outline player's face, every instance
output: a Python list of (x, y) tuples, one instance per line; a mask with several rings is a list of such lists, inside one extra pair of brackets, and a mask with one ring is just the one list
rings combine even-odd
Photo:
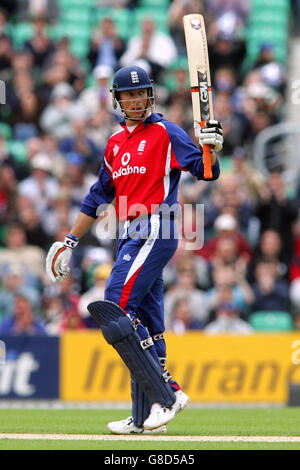
[(120, 103), (122, 108), (126, 115), (128, 119), (132, 118), (135, 122), (140, 119), (142, 120), (144, 117), (145, 110), (148, 104), (148, 96), (147, 89), (140, 89), (136, 90), (128, 90), (120, 92)]

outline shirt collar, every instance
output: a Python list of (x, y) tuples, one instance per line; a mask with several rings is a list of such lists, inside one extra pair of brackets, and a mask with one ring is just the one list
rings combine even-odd
[[(163, 117), (162, 114), (158, 113), (152, 113), (141, 123), (135, 128), (133, 132), (136, 132), (137, 129), (142, 129), (140, 128), (144, 127), (151, 122), (157, 122), (161, 121)], [(127, 128), (126, 126), (124, 117), (122, 117), (120, 121), (120, 125), (126, 129)]]

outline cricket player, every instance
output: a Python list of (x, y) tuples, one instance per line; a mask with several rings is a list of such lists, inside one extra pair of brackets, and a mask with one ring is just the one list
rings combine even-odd
[[(178, 239), (176, 228), (177, 195), (181, 171), (188, 171), (198, 179), (204, 179), (202, 153), (185, 131), (175, 124), (164, 119), (161, 114), (154, 113), (154, 95), (152, 83), (147, 73), (137, 65), (120, 68), (115, 74), (111, 91), (114, 109), (120, 106), (122, 117), (120, 130), (111, 136), (108, 141), (98, 179), (84, 199), (76, 221), (63, 242), (55, 242), (48, 252), (46, 266), (50, 278), (55, 282), (64, 280), (70, 271), (69, 263), (73, 252), (81, 238), (96, 220), (102, 207), (115, 201), (116, 212), (121, 225), (115, 263), (106, 286), (105, 300), (90, 304), (88, 310), (98, 321), (105, 339), (115, 348), (129, 369), (131, 378), (132, 416), (125, 420), (109, 423), (108, 428), (112, 433), (119, 434), (165, 432), (167, 423), (181, 410), (187, 406), (189, 398), (166, 370), (166, 353), (163, 299), (163, 269), (175, 253)], [(215, 153), (222, 149), (223, 140), (221, 124), (217, 121), (208, 121), (205, 128), (199, 128), (199, 145), (211, 145), (212, 180), (219, 178), (220, 168)]]

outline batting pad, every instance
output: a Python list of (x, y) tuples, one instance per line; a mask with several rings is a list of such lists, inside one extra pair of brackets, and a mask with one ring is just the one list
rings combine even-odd
[(163, 372), (148, 350), (143, 349), (140, 343), (140, 338), (136, 332), (130, 319), (120, 306), (110, 301), (97, 301), (88, 305), (88, 310), (91, 315), (100, 326), (104, 337), (108, 343), (112, 345), (118, 353), (134, 378), (146, 395), (150, 404), (159, 403), (164, 406), (168, 407), (172, 406), (175, 401), (175, 395), (171, 388), (165, 381), (163, 376)]
[(146, 395), (143, 391), (140, 386), (131, 375), (131, 386), (132, 408), (132, 415), (134, 422), (135, 426), (139, 427), (143, 427), (143, 423), (149, 417), (151, 407), (150, 407), (148, 399)]

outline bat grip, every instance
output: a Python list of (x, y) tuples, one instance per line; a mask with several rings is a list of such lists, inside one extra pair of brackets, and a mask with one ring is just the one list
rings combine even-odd
[(212, 179), (212, 174), (211, 159), (210, 147), (212, 146), (204, 144), (206, 145), (203, 145), (203, 155), (204, 173), (204, 178), (207, 179)]
[[(212, 179), (213, 175), (212, 174), (211, 159), (211, 155), (210, 151), (211, 147), (210, 145), (204, 144), (203, 147), (203, 156), (204, 174), (204, 178), (207, 179)], [(207, 121), (202, 121), (200, 124), (202, 128), (205, 127), (205, 122)]]

